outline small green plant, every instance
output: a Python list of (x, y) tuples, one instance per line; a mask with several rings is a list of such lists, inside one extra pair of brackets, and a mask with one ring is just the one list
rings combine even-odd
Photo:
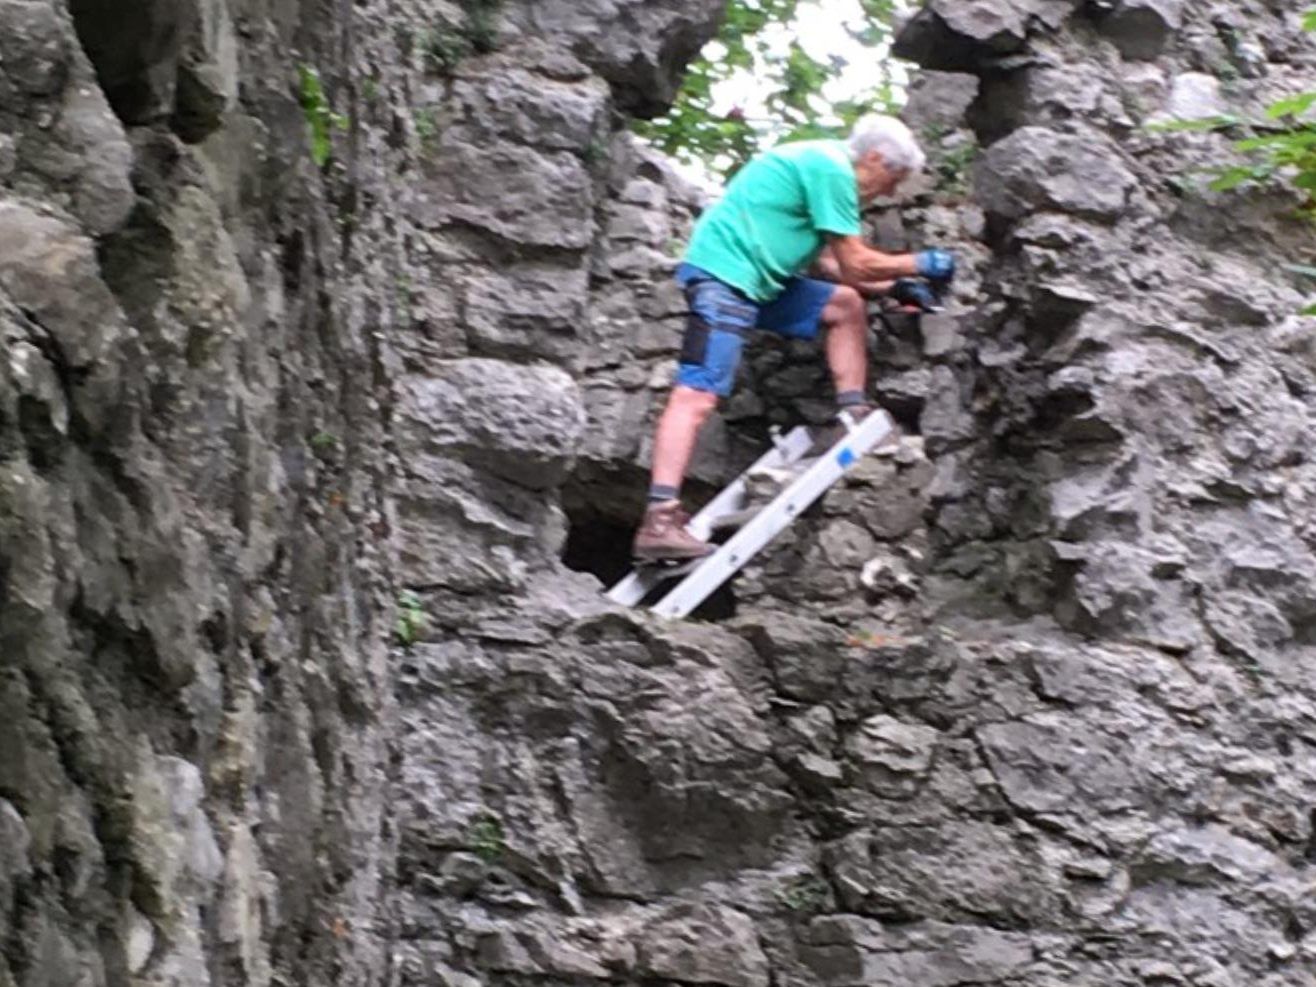
[(380, 93), (378, 81), (371, 77), (367, 77), (362, 84), (362, 93), (363, 97), (367, 103), (372, 104), (377, 103)]
[(401, 593), (398, 600), (398, 610), (395, 631), (398, 641), (405, 647), (409, 647), (415, 643), (423, 632), (427, 622), (422, 601), (414, 592), (408, 590)]
[(951, 196), (967, 195), (969, 167), (977, 156), (978, 148), (976, 142), (966, 136), (959, 142), (947, 145), (947, 138), (954, 134), (954, 129), (935, 122), (923, 128), (923, 145), (930, 149), (931, 171), (936, 177), (936, 186), (938, 191)]
[(415, 296), (410, 276), (405, 273), (401, 273), (396, 276), (395, 283), (398, 309), (408, 309), (414, 300)]
[(503, 0), (466, 0), (466, 20), (463, 31), (475, 52), (485, 54), (494, 51), (497, 45), (498, 23), (499, 15)]
[(427, 70), (437, 75), (449, 75), (460, 61), (469, 55), (472, 49), (470, 43), (461, 32), (446, 24), (422, 33), (421, 46)]
[(821, 913), (828, 908), (831, 900), (830, 889), (825, 881), (814, 875), (804, 875), (789, 882), (776, 890), (776, 897), (783, 906), (791, 911), (808, 915)]
[(318, 167), (323, 168), (332, 156), (332, 135), (334, 130), (345, 131), (349, 125), (348, 118), (334, 112), (327, 99), (320, 75), (314, 67), (302, 63), (299, 67), (301, 103), (310, 135), (312, 157)]
[(943, 152), (936, 164), (939, 189), (949, 195), (962, 196), (967, 193), (969, 170), (977, 155), (978, 148), (975, 143), (967, 142)]
[(309, 444), (313, 452), (322, 456), (333, 452), (338, 446), (339, 441), (337, 436), (327, 431), (320, 431), (310, 437)]
[[(1245, 184), (1266, 181), (1280, 174), (1291, 174), (1291, 184), (1307, 196), (1302, 212), (1309, 219), (1316, 221), (1316, 124), (1309, 119), (1310, 112), (1316, 105), (1316, 90), (1297, 93), (1273, 102), (1265, 109), (1265, 120), (1246, 121), (1229, 114), (1197, 119), (1174, 121), (1149, 125), (1148, 129), (1156, 131), (1224, 131), (1240, 128), (1251, 132), (1251, 136), (1235, 140), (1234, 149), (1253, 158), (1248, 164), (1213, 167), (1210, 188), (1217, 191), (1228, 191)], [(1316, 7), (1304, 15), (1303, 28), (1310, 31), (1316, 30)]]
[(609, 142), (603, 137), (595, 137), (590, 142), (581, 152), (581, 156), (586, 165), (593, 166), (604, 162), (608, 159), (610, 148)]
[(467, 835), (468, 842), (473, 852), (487, 863), (493, 863), (502, 855), (506, 848), (503, 827), (497, 817), (491, 814), (482, 814), (472, 824)]
[(464, 0), (464, 17), (461, 25), (454, 25), (444, 20), (420, 36), (421, 46), (427, 69), (437, 75), (449, 75), (462, 60), (474, 54), (488, 54), (497, 48), (499, 17), (503, 0)]
[(440, 131), (437, 108), (431, 106), (417, 110), (414, 117), (415, 129), (417, 136), (423, 145), (429, 145), (438, 135)]
[[(1234, 140), (1233, 148), (1250, 159), (1243, 164), (1215, 166), (1207, 171), (1212, 177), (1208, 187), (1216, 191), (1228, 191), (1244, 185), (1264, 183), (1277, 178), (1285, 179), (1304, 196), (1298, 215), (1316, 224), (1316, 123), (1311, 118), (1316, 105), (1316, 90), (1308, 90), (1274, 101), (1266, 108), (1264, 120), (1245, 121), (1230, 115), (1149, 125), (1150, 130), (1205, 131), (1225, 131), (1239, 128), (1249, 135)], [(1302, 28), (1308, 31), (1316, 31), (1316, 8), (1311, 8), (1303, 15)], [(1303, 314), (1316, 314), (1316, 304), (1303, 310)]]
[[(1286, 269), (1299, 275), (1316, 281), (1316, 268), (1308, 265), (1293, 264), (1285, 265)], [(1300, 314), (1307, 315), (1316, 315), (1316, 303), (1303, 309)]]

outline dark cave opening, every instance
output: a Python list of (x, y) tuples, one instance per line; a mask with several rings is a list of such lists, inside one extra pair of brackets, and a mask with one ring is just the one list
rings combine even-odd
[[(638, 514), (634, 522), (625, 523), (581, 502), (579, 498), (568, 498), (567, 510), (569, 523), (568, 536), (562, 557), (563, 563), (571, 570), (593, 574), (609, 588), (624, 577), (633, 569), (631, 550)], [(690, 615), (690, 619), (708, 621), (726, 620), (736, 615), (734, 577), (713, 594)], [(644, 599), (640, 606), (646, 608), (653, 605), (676, 585), (676, 579), (665, 580)]]
[(165, 116), (172, 110), (171, 101), (164, 98), (173, 89), (169, 83), (181, 41), (183, 14), (175, 5), (157, 0), (72, 0), (70, 7), (78, 37), (96, 72), (98, 80), (115, 114), (127, 125), (145, 124)]

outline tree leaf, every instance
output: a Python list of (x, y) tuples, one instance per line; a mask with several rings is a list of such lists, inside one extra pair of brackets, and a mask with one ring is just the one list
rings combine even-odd
[[(863, 112), (893, 109), (895, 88), (884, 48), (890, 41), (896, 9), (896, 0), (859, 0), (863, 21), (843, 27), (874, 51), (872, 95), (836, 106), (823, 97), (824, 90), (846, 67), (844, 59), (834, 54), (816, 60), (795, 40), (784, 50), (772, 47), (770, 26), (793, 28), (801, 17), (817, 16), (817, 6), (798, 0), (726, 0), (725, 18), (718, 36), (689, 68), (682, 90), (670, 111), (657, 119), (633, 123), (634, 131), (660, 149), (686, 162), (699, 162), (727, 177), (762, 148), (786, 139), (808, 136), (838, 136)], [(759, 98), (769, 111), (769, 118), (730, 122), (717, 97), (719, 83), (740, 73), (752, 73), (759, 90)]]
[(1268, 118), (1275, 119), (1286, 116), (1298, 116), (1310, 109), (1316, 102), (1316, 91), (1302, 93), (1273, 102), (1266, 108), (1265, 113)]
[(1214, 191), (1228, 191), (1256, 178), (1253, 168), (1244, 166), (1237, 166), (1224, 169), (1210, 182), (1208, 187)]
[(1210, 117), (1157, 122), (1145, 125), (1145, 129), (1151, 132), (1201, 132), (1225, 129), (1235, 126), (1240, 122), (1237, 117), (1225, 114)]

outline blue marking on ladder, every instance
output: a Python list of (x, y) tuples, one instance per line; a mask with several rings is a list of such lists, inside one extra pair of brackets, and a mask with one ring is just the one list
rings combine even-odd
[(839, 464), (842, 468), (847, 468), (855, 462), (856, 458), (850, 447), (845, 447), (838, 453), (837, 460)]

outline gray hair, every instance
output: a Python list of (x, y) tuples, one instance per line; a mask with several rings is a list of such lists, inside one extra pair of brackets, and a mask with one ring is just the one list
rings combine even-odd
[(926, 159), (909, 128), (895, 117), (871, 113), (861, 118), (856, 122), (848, 142), (851, 159), (858, 162), (865, 154), (874, 151), (878, 152), (889, 169), (916, 172), (922, 169)]

